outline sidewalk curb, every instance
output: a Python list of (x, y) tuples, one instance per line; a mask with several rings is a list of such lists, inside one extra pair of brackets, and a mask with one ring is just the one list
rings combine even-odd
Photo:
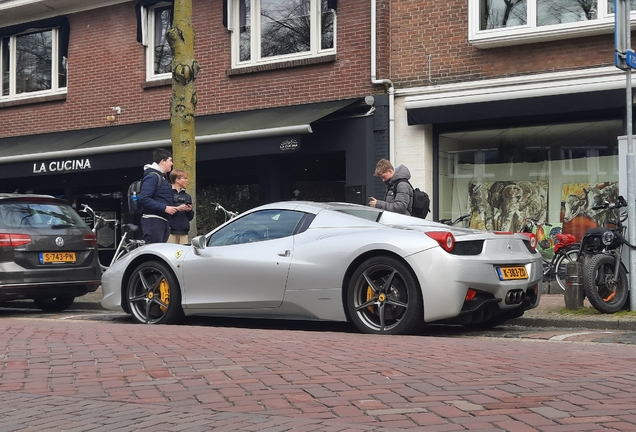
[[(100, 302), (88, 301), (83, 302), (77, 300), (69, 307), (65, 310), (107, 310), (102, 307)], [(35, 305), (32, 300), (12, 300), (14, 301), (0, 302), (0, 308), (7, 308), (30, 309), (38, 309)]]
[(540, 317), (520, 317), (508, 321), (503, 325), (514, 325), (528, 327), (543, 327), (574, 328), (603, 329), (610, 330), (636, 330), (636, 320), (607, 319), (599, 318), (594, 319), (580, 318), (573, 319), (562, 316), (556, 316), (552, 318)]

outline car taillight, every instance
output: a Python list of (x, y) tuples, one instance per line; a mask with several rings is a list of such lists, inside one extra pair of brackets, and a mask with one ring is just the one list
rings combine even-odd
[(0, 233), (0, 247), (15, 247), (24, 245), (30, 243), (32, 240), (30, 236), (31, 235), (23, 234)]
[(469, 288), (466, 294), (465, 299), (466, 301), (470, 301), (471, 300), (475, 297), (477, 293), (475, 289)]
[(85, 234), (83, 237), (83, 241), (89, 245), (90, 246), (97, 246), (97, 237), (95, 233), (90, 233), (92, 234)]
[(537, 238), (535, 234), (534, 233), (522, 232), (521, 234), (525, 235), (529, 238), (531, 247), (536, 250), (537, 242)]
[(453, 250), (455, 243), (454, 237), (451, 232), (447, 231), (429, 231), (425, 234), (437, 241), (442, 248), (448, 252), (450, 252)]

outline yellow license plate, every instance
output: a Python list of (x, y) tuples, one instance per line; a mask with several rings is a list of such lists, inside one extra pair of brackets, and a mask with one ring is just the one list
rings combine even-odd
[(76, 256), (75, 252), (64, 252), (48, 253), (40, 253), (40, 263), (72, 263), (76, 262)]
[(527, 279), (528, 275), (525, 267), (521, 266), (517, 266), (515, 267), (502, 267), (496, 268), (500, 279), (501, 280)]

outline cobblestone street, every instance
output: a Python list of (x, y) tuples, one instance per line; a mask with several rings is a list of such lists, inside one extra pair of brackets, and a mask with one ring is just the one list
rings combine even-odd
[(632, 345), (605, 344), (536, 340), (512, 340), (479, 337), (375, 336), (347, 333), (186, 325), (176, 326), (152, 326), (99, 322), (4, 318), (0, 338), (5, 354), (0, 366), (1, 431), (37, 430), (108, 431), (160, 430), (171, 431), (225, 430), (292, 431), (379, 431), (398, 430), (461, 431), (465, 430), (500, 431), (636, 430), (636, 373), (632, 372), (636, 351)]

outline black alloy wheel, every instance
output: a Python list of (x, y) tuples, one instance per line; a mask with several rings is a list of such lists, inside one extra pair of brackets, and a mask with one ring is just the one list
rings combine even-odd
[(181, 295), (179, 285), (172, 271), (164, 263), (157, 261), (150, 261), (141, 264), (134, 270), (128, 282), (126, 293), (126, 297), (131, 315), (135, 321), (145, 324), (169, 324), (176, 323), (184, 316), (181, 304)]
[(417, 333), (424, 326), (423, 315), (423, 305), (420, 287), (411, 269), (395, 258), (383, 256), (379, 256), (368, 259), (357, 268), (353, 275), (348, 288), (347, 297), (347, 306), (351, 319), (361, 332), (371, 334), (408, 334)]

